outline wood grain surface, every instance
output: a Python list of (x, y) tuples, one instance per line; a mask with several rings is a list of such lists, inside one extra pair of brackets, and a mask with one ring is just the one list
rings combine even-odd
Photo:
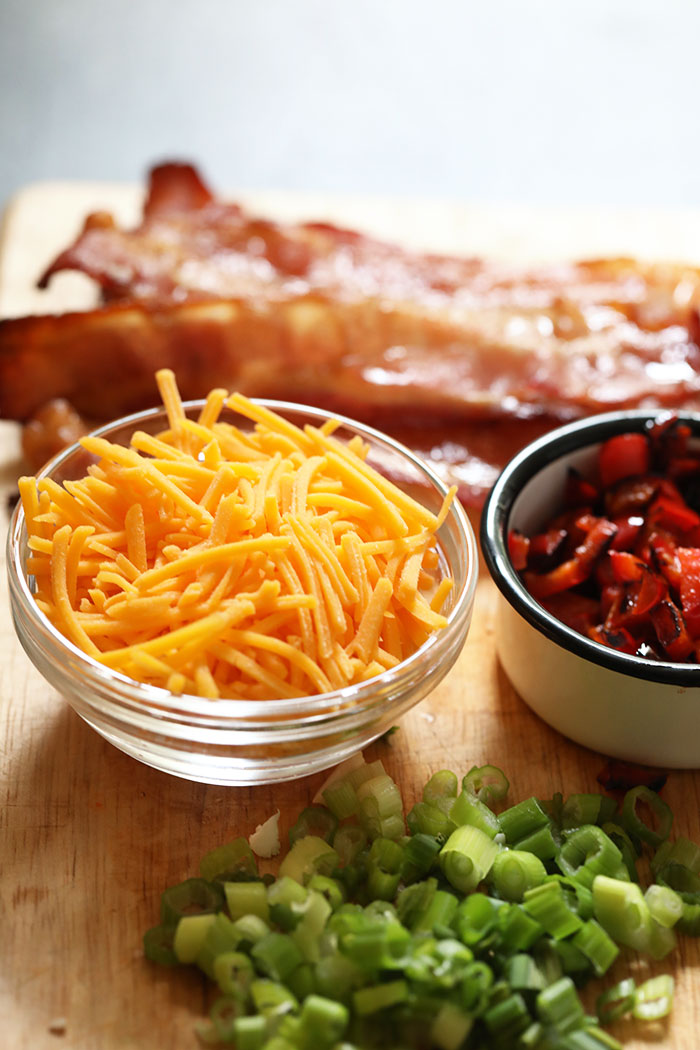
[[(140, 948), (143, 931), (158, 920), (159, 893), (165, 886), (196, 873), (200, 856), (207, 850), (237, 835), (247, 835), (276, 808), (281, 808), (284, 835), (295, 812), (309, 802), (324, 775), (280, 786), (226, 789), (187, 782), (150, 769), (116, 750), (85, 724), (33, 669), (15, 637), (9, 613), (3, 554), (0, 570), (0, 901), (2, 937), (0, 956), (0, 1045), (16, 1050), (193, 1050), (198, 1044), (191, 1026), (204, 1012), (208, 996), (202, 980), (188, 971), (170, 972), (145, 962)], [(457, 666), (431, 696), (401, 720), (399, 732), (369, 748), (368, 757), (382, 757), (411, 806), (429, 773), (446, 766), (463, 773), (473, 764), (496, 763), (509, 773), (514, 801), (528, 795), (595, 790), (605, 758), (571, 743), (542, 723), (516, 696), (499, 667), (493, 645), (494, 588), (482, 572), (471, 632)], [(412, 244), (525, 258), (529, 254), (552, 257), (624, 251), (691, 258), (691, 244), (700, 245), (700, 216), (588, 215), (550, 211), (475, 209), (421, 202), (344, 200), (268, 193), (247, 200), (285, 216), (337, 218)], [(0, 261), (0, 314), (88, 302), (87, 286), (63, 281), (43, 300), (30, 284), (50, 256), (75, 229), (88, 207), (114, 207), (127, 217), (136, 213), (139, 193), (134, 188), (86, 184), (44, 184), (20, 194), (6, 216)], [(627, 972), (673, 972), (678, 983), (672, 1019), (649, 1029), (623, 1022), (614, 1031), (633, 1050), (654, 1047), (694, 1050), (700, 1042), (700, 941), (683, 940), (673, 957), (651, 968), (630, 953), (617, 963), (609, 980), (619, 979)], [(700, 773), (673, 772), (663, 793), (676, 815), (675, 831), (700, 841)], [(4, 534), (7, 500), (22, 469), (16, 427), (0, 420), (0, 494)]]

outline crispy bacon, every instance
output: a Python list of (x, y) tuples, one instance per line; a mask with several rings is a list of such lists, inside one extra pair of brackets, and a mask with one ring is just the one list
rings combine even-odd
[(366, 419), (422, 447), (449, 477), (457, 477), (468, 500), (479, 499), (509, 454), (554, 423), (607, 408), (642, 405), (678, 407), (700, 404), (700, 354), (694, 310), (700, 288), (700, 271), (684, 266), (646, 265), (622, 258), (526, 269), (475, 259), (414, 253), (326, 223), (280, 224), (248, 216), (238, 205), (217, 201), (191, 166), (170, 164), (153, 169), (142, 223), (136, 230), (120, 230), (105, 212), (90, 216), (80, 237), (44, 272), (42, 287), (61, 269), (77, 269), (91, 276), (102, 289), (104, 306), (82, 313), (0, 321), (0, 417), (25, 420), (51, 398), (63, 397), (89, 417), (112, 417), (155, 402), (153, 374), (157, 367), (173, 367), (185, 398), (201, 396), (213, 386), (235, 387), (248, 394), (310, 402)]

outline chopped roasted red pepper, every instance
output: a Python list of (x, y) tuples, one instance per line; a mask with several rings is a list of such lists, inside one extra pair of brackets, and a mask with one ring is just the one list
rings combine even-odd
[(508, 535), (508, 552), (514, 567), (517, 571), (522, 571), (527, 567), (528, 559), (528, 554), (531, 542), (529, 538), (517, 530), (511, 530)]
[(604, 488), (608, 488), (623, 479), (646, 474), (650, 467), (650, 452), (649, 441), (645, 435), (640, 433), (623, 433), (610, 438), (602, 445), (599, 455), (599, 467), (601, 482)]
[(598, 500), (600, 494), (598, 488), (580, 474), (577, 470), (570, 468), (567, 475), (564, 497), (565, 506), (574, 508), (594, 505)]
[(524, 577), (531, 594), (537, 598), (543, 598), (579, 585), (588, 578), (593, 568), (595, 560), (602, 551), (606, 549), (615, 532), (615, 524), (601, 517), (593, 524), (582, 543), (576, 547), (573, 557), (546, 573), (540, 574), (526, 572)]
[(613, 576), (618, 583), (627, 583), (641, 580), (643, 574), (647, 568), (646, 563), (628, 551), (612, 550), (608, 552), (608, 558), (612, 566)]
[(585, 634), (594, 626), (598, 612), (598, 602), (594, 599), (572, 590), (553, 595), (543, 600), (542, 605), (554, 616), (572, 629)]
[(680, 566), (680, 596), (684, 619), (689, 633), (694, 640), (700, 639), (700, 549), (678, 547), (676, 553)]
[(623, 516), (644, 514), (646, 508), (658, 491), (659, 485), (659, 480), (651, 476), (644, 476), (622, 480), (604, 492), (604, 505), (607, 516), (614, 519)]
[(673, 661), (684, 661), (694, 650), (693, 642), (688, 632), (680, 609), (671, 600), (666, 600), (657, 604), (651, 611), (650, 616), (655, 632), (669, 659)]
[(617, 516), (612, 519), (617, 528), (617, 532), (611, 544), (611, 548), (616, 550), (627, 551), (633, 549), (644, 523), (644, 518), (640, 514), (632, 515)]
[(648, 516), (651, 523), (676, 533), (685, 533), (700, 526), (700, 516), (683, 502), (681, 498), (673, 499), (665, 495), (657, 495), (649, 507)]
[(562, 508), (527, 545), (521, 538), (510, 540), (512, 559), (532, 595), (554, 616), (582, 634), (616, 650), (658, 660), (700, 662), (700, 453), (689, 443), (690, 429), (670, 417), (663, 417), (645, 433), (620, 434), (601, 445), (598, 468), (602, 487), (575, 471), (568, 472)]
[(638, 644), (630, 632), (623, 628), (609, 629), (602, 625), (597, 625), (590, 633), (590, 637), (594, 640), (606, 646), (631, 655), (635, 654), (638, 648)]
[(562, 528), (552, 528), (531, 538), (530, 545), (530, 552), (532, 559), (544, 563), (549, 560), (560, 550), (568, 537), (568, 533), (566, 529)]

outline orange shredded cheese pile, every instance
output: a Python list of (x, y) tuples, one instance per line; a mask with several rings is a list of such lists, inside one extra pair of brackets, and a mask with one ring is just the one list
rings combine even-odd
[[(128, 448), (91, 435), (82, 439), (82, 446), (97, 459), (84, 478), (59, 485), (54, 480), (25, 477), (18, 482), (30, 538), (27, 571), (36, 578), (36, 604), (67, 638), (96, 660), (138, 681), (205, 698), (270, 699), (316, 695), (362, 681), (398, 664), (448, 621), (440, 610), (452, 583), (441, 574), (435, 536), (454, 494), (450, 494), (436, 517), (366, 463), (367, 448), (358, 436), (346, 444), (332, 435), (337, 423), (301, 428), (238, 394), (212, 390), (197, 420), (186, 418), (172, 371), (162, 370), (156, 376), (170, 428), (156, 437), (136, 431)], [(219, 418), (225, 404), (250, 421), (252, 428), (243, 430)]]

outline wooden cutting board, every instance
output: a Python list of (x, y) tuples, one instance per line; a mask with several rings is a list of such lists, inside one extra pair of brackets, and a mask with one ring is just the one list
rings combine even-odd
[[(145, 962), (141, 950), (142, 931), (157, 922), (160, 891), (166, 886), (196, 873), (200, 856), (213, 846), (250, 831), (279, 807), (283, 833), (323, 780), (323, 774), (282, 786), (222, 789), (179, 780), (139, 764), (98, 737), (36, 673), (16, 640), (11, 623), (3, 563), (0, 579), (0, 888), (3, 940), (0, 958), (0, 1044), (18, 1050), (193, 1050), (198, 1044), (191, 1025), (205, 1012), (205, 985), (191, 972), (170, 972)], [(382, 759), (412, 806), (430, 772), (447, 767), (463, 773), (473, 764), (496, 763), (510, 774), (513, 798), (596, 790), (603, 757), (569, 742), (538, 720), (514, 693), (498, 665), (493, 644), (494, 588), (482, 573), (470, 635), (456, 667), (434, 693), (401, 721), (399, 732), (369, 748), (368, 757)], [(627, 253), (700, 262), (700, 213), (639, 214), (460, 206), (442, 202), (322, 197), (310, 194), (240, 193), (239, 198), (259, 210), (282, 217), (332, 218), (411, 245), (451, 251), (482, 252), (517, 259)], [(137, 215), (140, 196), (136, 187), (48, 182), (22, 191), (6, 212), (0, 251), (0, 315), (86, 306), (94, 294), (84, 280), (67, 274), (41, 295), (31, 287), (43, 267), (76, 231), (87, 210), (107, 207), (128, 221)], [(673, 1018), (648, 1030), (626, 1022), (615, 1033), (635, 1050), (651, 1046), (695, 1050), (700, 1039), (700, 942), (684, 939), (672, 959), (651, 967), (628, 954), (609, 977), (619, 981), (626, 973), (673, 972), (678, 983)], [(663, 793), (677, 816), (676, 832), (700, 841), (700, 772), (673, 772)], [(0, 492), (4, 533), (7, 499), (22, 468), (16, 426), (0, 421)]]

